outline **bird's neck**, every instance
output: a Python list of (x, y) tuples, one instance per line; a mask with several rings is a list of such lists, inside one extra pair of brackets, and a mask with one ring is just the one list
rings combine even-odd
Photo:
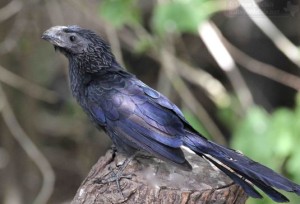
[(77, 69), (77, 66), (73, 63), (75, 62), (70, 61), (69, 64), (69, 74), (70, 86), (72, 94), (77, 100), (79, 102), (81, 97), (83, 96), (84, 92), (84, 84), (85, 76), (84, 72), (83, 72), (79, 69)]
[(124, 69), (113, 59), (112, 63), (111, 63), (110, 67), (102, 67), (98, 66), (98, 69), (94, 67), (97, 65), (95, 65), (90, 63), (86, 64), (84, 60), (79, 61), (77, 60), (70, 60), (69, 58), (69, 73), (71, 90), (72, 94), (77, 100), (77, 101), (81, 101), (81, 98), (84, 98), (84, 93), (88, 83), (89, 83), (93, 76), (106, 76), (114, 72), (118, 72)]

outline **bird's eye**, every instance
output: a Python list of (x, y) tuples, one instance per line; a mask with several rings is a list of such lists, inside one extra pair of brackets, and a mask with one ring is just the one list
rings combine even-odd
[(72, 36), (69, 37), (70, 41), (73, 42), (76, 40), (76, 37), (72, 35)]

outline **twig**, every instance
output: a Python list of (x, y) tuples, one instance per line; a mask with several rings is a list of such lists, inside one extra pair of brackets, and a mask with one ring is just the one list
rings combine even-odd
[(104, 25), (105, 29), (108, 40), (111, 46), (111, 48), (116, 58), (120, 64), (124, 67), (124, 60), (123, 60), (121, 48), (119, 39), (117, 34), (116, 29), (109, 25), (105, 24)]
[[(193, 84), (199, 86), (204, 89), (212, 101), (219, 107), (225, 107), (229, 105), (230, 101), (230, 97), (222, 83), (215, 78), (210, 74), (202, 69), (198, 67), (197, 68), (190, 65), (179, 58), (170, 52), (165, 49), (165, 53), (170, 57), (171, 57), (175, 64), (179, 66), (174, 67), (177, 71), (181, 77), (182, 77)], [(137, 43), (137, 39), (135, 39), (131, 36), (125, 34), (120, 36), (127, 46), (129, 46), (128, 50), (133, 50)], [(138, 36), (144, 35), (148, 39), (151, 41), (154, 41), (152, 37), (145, 30), (141, 28), (136, 30)], [(153, 51), (145, 53), (145, 54), (150, 57), (155, 61), (159, 61), (160, 56), (158, 52)]]
[(255, 0), (239, 0), (240, 4), (248, 15), (249, 17), (262, 32), (268, 37), (269, 37), (276, 47), (284, 54), (295, 64), (299, 67), (300, 67), (300, 56), (299, 49), (280, 31), (264, 13), (258, 5)]
[(233, 59), (223, 44), (219, 36), (219, 32), (216, 27), (212, 22), (208, 21), (201, 24), (198, 29), (199, 34), (203, 41), (221, 69), (226, 73), (233, 87), (237, 94), (239, 100), (244, 111), (254, 104), (252, 96), (250, 91), (247, 85), (237, 67)]
[(164, 69), (160, 69), (159, 71), (157, 83), (157, 90), (158, 90), (165, 95), (165, 96), (170, 97), (172, 90), (172, 86), (165, 73), (165, 70)]
[(230, 97), (222, 83), (220, 82), (207, 72), (203, 71), (203, 69), (193, 67), (190, 65), (186, 63), (177, 57), (166, 51), (166, 55), (167, 53), (171, 59), (178, 65), (175, 67), (180, 75), (182, 77), (193, 84), (198, 86), (204, 89), (212, 101), (219, 107), (227, 107), (230, 103)]
[(14, 15), (20, 11), (23, 7), (23, 3), (21, 1), (17, 0), (13, 0), (11, 1), (6, 5), (0, 9), (0, 22), (2, 22), (6, 20)]
[[(205, 90), (211, 100), (219, 107), (227, 107), (230, 103), (230, 97), (222, 83), (220, 82), (207, 72), (206, 72), (201, 68), (198, 67), (196, 68), (188, 64), (179, 58), (169, 51), (165, 50), (165, 53), (170, 56), (177, 66), (175, 66), (176, 70), (179, 74), (182, 77), (191, 83), (195, 85), (200, 87)], [(151, 42), (154, 41), (153, 37), (141, 26), (135, 26), (134, 29), (140, 39), (147, 39)], [(159, 56), (155, 53), (148, 52), (146, 54), (155, 60), (158, 61)], [(132, 49), (135, 47), (131, 44)], [(134, 44), (136, 43), (131, 43)]]
[(278, 68), (274, 66), (260, 61), (248, 55), (236, 47), (232, 44), (223, 36), (222, 35), (222, 40), (233, 56), (238, 64), (243, 65), (241, 66), (252, 72), (270, 79), (289, 87), (298, 91), (300, 90), (300, 77), (297, 76), (289, 73)]
[(193, 95), (185, 83), (178, 75), (175, 68), (176, 66), (173, 60), (169, 57), (170, 55), (163, 49), (161, 49), (161, 54), (160, 52), (161, 60), (162, 64), (165, 69), (166, 76), (167, 76), (180, 97), (182, 98), (182, 100), (191, 111), (198, 117), (200, 117), (201, 123), (202, 121), (204, 125), (207, 129), (213, 139), (214, 140), (220, 144), (221, 144), (225, 145), (226, 143), (225, 137), (216, 125), (204, 108), (197, 100)]
[[(172, 80), (168, 77), (166, 73), (166, 69), (164, 67), (159, 70), (157, 85), (158, 90), (168, 97), (171, 97), (172, 87)], [(168, 45), (168, 49), (170, 52), (171, 53), (175, 53), (175, 50), (173, 45), (174, 41), (174, 37), (175, 36), (171, 35), (167, 38), (169, 39), (165, 39), (165, 43), (164, 44)], [(148, 33), (147, 32), (141, 29), (137, 29), (140, 31), (138, 32), (145, 32), (140, 36), (144, 36)], [(143, 28), (144, 27), (138, 26), (139, 27)], [(160, 63), (163, 65), (163, 64), (161, 61)], [(147, 36), (145, 37), (149, 37), (151, 36)], [(162, 59), (162, 58), (163, 57), (159, 58)]]
[(33, 203), (36, 204), (46, 204), (50, 197), (53, 191), (54, 187), (55, 175), (53, 170), (51, 166), (47, 160), (44, 156), (30, 139), (18, 122), (7, 100), (5, 93), (0, 83), (0, 98), (4, 104), (4, 108), (3, 108), (1, 113), (5, 123), (13, 136), (31, 159), (37, 166), (41, 172), (43, 179), (43, 183), (41, 188), (38, 194)]
[(5, 39), (1, 42), (0, 47), (0, 55), (6, 54), (7, 53), (13, 50), (18, 44), (19, 39), (20, 39), (23, 34), (23, 32), (25, 29), (28, 23), (28, 22), (24, 17), (24, 16), (23, 12), (20, 12), (16, 18), (13, 25), (11, 29), (6, 35)]
[(0, 64), (0, 81), (17, 89), (25, 93), (34, 98), (50, 103), (54, 103), (58, 101), (60, 97), (59, 96), (56, 92), (49, 90), (48, 90), (29, 81), (9, 71), (2, 66)]

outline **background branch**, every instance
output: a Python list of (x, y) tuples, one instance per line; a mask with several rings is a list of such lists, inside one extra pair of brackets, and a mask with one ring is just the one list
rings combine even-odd
[(7, 98), (2, 88), (0, 83), (0, 99), (4, 105), (4, 106), (1, 112), (3, 119), (9, 130), (16, 140), (39, 169), (41, 172), (43, 179), (42, 185), (38, 194), (32, 204), (46, 204), (48, 201), (53, 191), (54, 187), (55, 175), (53, 170), (50, 164), (44, 156), (36, 146), (31, 140), (19, 124), (9, 104), (8, 103)]
[(13, 0), (11, 1), (6, 5), (4, 7), (0, 8), (0, 22), (2, 22), (6, 20), (16, 14), (22, 9), (23, 5), (23, 3), (19, 0)]
[(275, 81), (289, 87), (298, 91), (300, 90), (300, 77), (296, 75), (291, 74), (276, 67), (258, 60), (248, 55), (236, 47), (232, 44), (225, 38), (222, 35), (222, 40), (233, 56), (237, 63), (241, 65), (249, 71), (265, 77)]
[(241, 110), (246, 110), (254, 104), (252, 96), (250, 91), (246, 83), (236, 65), (233, 58), (231, 56), (221, 41), (218, 32), (219, 32), (216, 27), (212, 22), (208, 21), (200, 25), (198, 29), (199, 34), (203, 41), (221, 69), (226, 73), (236, 93), (241, 105), (244, 108)]
[(226, 143), (224, 135), (222, 133), (211, 118), (207, 112), (203, 107), (197, 100), (193, 95), (185, 83), (178, 75), (174, 67), (176, 67), (176, 66), (165, 50), (162, 49), (160, 54), (163, 67), (165, 69), (165, 73), (167, 77), (168, 77), (178, 94), (182, 99), (183, 103), (198, 117), (200, 118), (207, 130), (215, 141), (219, 143), (225, 145)]
[(34, 98), (50, 103), (57, 103), (60, 97), (56, 92), (49, 90), (37, 85), (32, 82), (25, 79), (7, 70), (7, 69), (0, 65), (0, 81), (21, 91)]
[(266, 35), (283, 54), (299, 67), (300, 67), (300, 57), (299, 48), (292, 43), (272, 22), (267, 16), (260, 8), (255, 0), (249, 0), (247, 1), (243, 0), (239, 0), (239, 2), (242, 7), (248, 15), (249, 17), (262, 32)]

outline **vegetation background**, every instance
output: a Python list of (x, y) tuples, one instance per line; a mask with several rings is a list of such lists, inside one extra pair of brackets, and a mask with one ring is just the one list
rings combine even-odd
[[(300, 1), (284, 0), (159, 0), (155, 1), (143, 0), (92, 0), (88, 1), (72, 0), (1, 0), (0, 5), (0, 181), (0, 203), (6, 204), (41, 203), (67, 203), (71, 201), (77, 189), (91, 167), (110, 146), (110, 141), (107, 136), (95, 129), (71, 96), (68, 87), (68, 77), (67, 60), (60, 54), (55, 53), (52, 46), (40, 39), (42, 33), (51, 26), (76, 24), (93, 30), (102, 35), (110, 44), (118, 60), (131, 72), (148, 84), (163, 93), (179, 106), (193, 126), (209, 138), (220, 143), (239, 150), (250, 157), (268, 166), (300, 184), (300, 98), (298, 94), (300, 87), (300, 57), (299, 53), (300, 33)], [(249, 199), (247, 204), (262, 203), (273, 203), (266, 197), (263, 201)], [(299, 197), (286, 193), (293, 203), (300, 203)]]

